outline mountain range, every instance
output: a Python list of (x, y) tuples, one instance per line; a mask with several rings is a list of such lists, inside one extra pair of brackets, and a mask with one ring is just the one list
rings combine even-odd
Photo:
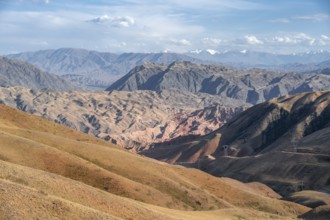
[(214, 50), (197, 50), (185, 54), (200, 60), (211, 61), (237, 67), (246, 68), (267, 68), (269, 66), (275, 66), (289, 64), (313, 64), (323, 62), (329, 60), (330, 55), (330, 51), (323, 51), (325, 50), (317, 51), (312, 51), (303, 53), (287, 54), (278, 54), (262, 52), (244, 50), (240, 51), (225, 51), (221, 52)]
[(68, 82), (56, 75), (50, 74), (37, 68), (29, 63), (13, 59), (9, 59), (5, 57), (0, 57), (0, 87), (23, 86), (32, 89), (44, 89), (46, 88), (55, 91), (76, 90), (78, 87)]
[[(330, 67), (329, 65), (319, 64), (329, 60), (330, 52), (326, 51), (302, 53), (300, 54), (291, 54), (285, 55), (251, 51), (226, 51), (221, 53), (213, 50), (197, 51), (183, 54), (173, 53), (128, 53), (118, 54), (106, 52), (100, 52), (82, 49), (68, 48), (59, 48), (61, 49), (45, 50), (6, 55), (8, 57), (26, 61), (45, 71), (58, 75), (69, 81), (80, 85), (90, 90), (104, 90), (117, 80), (126, 74), (137, 65), (141, 65), (145, 62), (161, 64), (169, 64), (176, 61), (190, 61), (194, 63), (213, 64), (223, 64), (242, 69), (260, 68), (284, 72), (292, 71), (297, 72), (304, 72), (318, 70), (318, 72)], [(319, 65), (324, 67), (315, 69)]]
[(164, 89), (176, 89), (195, 93), (199, 92), (223, 96), (230, 98), (237, 99), (250, 104), (255, 104), (277, 97), (289, 94), (294, 94), (311, 91), (330, 90), (330, 76), (321, 74), (280, 73), (268, 71), (261, 69), (241, 70), (221, 65), (201, 64), (197, 64), (186, 61), (182, 62), (174, 62), (168, 65), (164, 64), (160, 64), (146, 63), (136, 67), (123, 77), (114, 83), (107, 89), (108, 91), (117, 90), (125, 90), (129, 91), (140, 90), (145, 90), (160, 91)]
[(169, 53), (128, 53), (118, 54), (85, 50), (86, 49), (60, 48), (62, 49), (50, 50), (46, 50), (7, 55), (7, 57), (22, 60), (30, 63), (41, 69), (60, 76), (67, 80), (84, 86), (88, 89), (95, 90), (103, 90), (134, 67), (147, 61), (155, 63), (171, 63), (175, 61), (185, 60), (197, 62), (197, 59), (189, 57), (183, 54)]
[(261, 68), (262, 68), (273, 71), (282, 72), (291, 72), (308, 73), (312, 73), (321, 74), (330, 75), (330, 60), (328, 60), (318, 63), (302, 64), (304, 63), (294, 63), (278, 65), (258, 66)]

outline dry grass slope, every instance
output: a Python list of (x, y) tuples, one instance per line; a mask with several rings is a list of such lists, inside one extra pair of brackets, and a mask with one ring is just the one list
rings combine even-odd
[(330, 196), (329, 194), (325, 192), (321, 192), (309, 190), (302, 190), (304, 191), (297, 192), (292, 194), (286, 198), (285, 199), (289, 201), (293, 201), (293, 202), (297, 203), (313, 208), (324, 205), (330, 205)]
[(41, 218), (88, 219), (113, 219), (117, 218), (128, 219), (232, 219), (246, 218), (251, 219), (293, 219), (309, 210), (309, 208), (290, 202), (274, 199), (274, 195), (268, 196), (265, 192), (267, 186), (254, 186), (215, 177), (194, 169), (187, 169), (180, 166), (174, 166), (166, 164), (125, 151), (116, 146), (104, 141), (85, 134), (80, 133), (38, 117), (30, 115), (0, 104), (0, 219), (19, 219), (23, 216), (27, 219)]

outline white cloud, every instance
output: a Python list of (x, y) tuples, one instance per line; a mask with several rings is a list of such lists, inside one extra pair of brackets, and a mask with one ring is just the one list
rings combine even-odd
[[(33, 5), (40, 4), (35, 10), (30, 7), (20, 10), (14, 10), (14, 7), (9, 7), (0, 14), (0, 25), (5, 31), (0, 33), (0, 40), (2, 47), (2, 52), (16, 50), (26, 51), (42, 48), (79, 47), (90, 49), (99, 48), (98, 50), (114, 52), (157, 52), (166, 50), (176, 52), (184, 52), (198, 49), (203, 50), (211, 49), (215, 51), (234, 50), (241, 51), (247, 50), (272, 51), (293, 50), (330, 49), (329, 30), (319, 31), (315, 24), (305, 20), (314, 20), (319, 21), (329, 19), (327, 14), (318, 14), (310, 16), (291, 17), (295, 15), (282, 13), (281, 17), (275, 19), (265, 16), (261, 22), (251, 24), (251, 19), (247, 17), (246, 22), (241, 22), (241, 16), (245, 17), (245, 10), (256, 10), (265, 9), (268, 4), (247, 0), (183, 0), (153, 1), (151, 10), (149, 0), (122, 0), (112, 3), (102, 0), (103, 4), (87, 2), (88, 8), (77, 1), (68, 1), (63, 8), (59, 1), (45, 0), (5, 0), (9, 2), (14, 1), (23, 8), (27, 4)], [(283, 29), (278, 29), (278, 25), (271, 25), (265, 26), (265, 22), (283, 23)], [(292, 27), (292, 31), (298, 30), (306, 33), (290, 33), (276, 31), (285, 31)], [(316, 36), (316, 32), (325, 34)], [(235, 13), (239, 10), (239, 14)]]
[(2, 17), (2, 23), (12, 24), (13, 26), (20, 27), (21, 30), (32, 31), (31, 28), (35, 31), (39, 28), (51, 29), (52, 28), (59, 28), (63, 27), (67, 25), (73, 25), (75, 23), (75, 19), (78, 20), (81, 15), (78, 13), (72, 13), (74, 12), (67, 13), (45, 12), (25, 11), (27, 12), (11, 11), (6, 13), (6, 16)]
[(313, 45), (317, 42), (317, 39), (310, 36), (304, 33), (295, 33), (297, 34), (292, 34), (284, 36), (277, 36), (273, 37), (269, 43), (273, 43), (288, 44), (296, 44)]
[(320, 39), (319, 40), (320, 45), (322, 45), (322, 46), (330, 44), (330, 37), (329, 37), (325, 35), (321, 35)]
[[(32, 3), (30, 2), (35, 3), (40, 3), (49, 4), (50, 2), (50, 0), (10, 0), (13, 1), (24, 3)], [(5, 1), (9, 2), (9, 0), (2, 0), (3, 2), (7, 2)], [(1, 3), (1, 0), (0, 1)]]
[(16, 3), (29, 4), (33, 3), (34, 4), (49, 4), (50, 2), (50, 0), (0, 0), (0, 3), (14, 3), (12, 2)]
[(234, 0), (236, 1), (228, 0), (220, 0), (222, 1), (216, 0), (179, 0), (181, 1), (175, 0), (168, 0), (169, 4), (173, 5), (173, 6), (187, 9), (187, 8), (191, 9), (202, 10), (200, 9), (213, 11), (214, 10), (253, 10), (258, 9), (265, 8), (265, 6), (261, 4), (254, 2), (243, 0)]
[(179, 46), (190, 46), (191, 44), (191, 42), (185, 39), (181, 39), (179, 40), (175, 39), (171, 39), (168, 41), (171, 45), (172, 44)]
[(326, 14), (319, 13), (321, 14), (308, 15), (304, 16), (300, 16), (294, 17), (294, 19), (301, 20), (308, 20), (320, 22), (322, 21), (326, 21), (330, 20), (330, 15)]
[(321, 39), (324, 40), (330, 40), (330, 37), (329, 37), (325, 35), (321, 35)]
[(276, 23), (290, 23), (290, 20), (286, 18), (281, 18), (277, 19), (274, 19), (269, 22)]
[(89, 20), (89, 22), (96, 23), (102, 23), (109, 24), (114, 27), (129, 27), (135, 24), (135, 20), (131, 17), (127, 16), (119, 17), (112, 17), (108, 15), (103, 15), (98, 17), (97, 17), (91, 20)]
[(44, 47), (48, 46), (50, 44), (46, 41), (34, 41), (29, 43), (32, 45), (34, 45)]
[(245, 42), (252, 45), (263, 44), (263, 41), (259, 40), (256, 36), (252, 35), (247, 35), (243, 38), (247, 41)]
[(275, 23), (289, 23), (293, 21), (294, 20), (312, 21), (319, 22), (326, 21), (330, 21), (330, 15), (328, 14), (318, 13), (320, 14), (308, 15), (302, 16), (298, 16), (287, 18), (281, 18), (270, 20), (270, 22)]
[(308, 35), (304, 33), (299, 33), (293, 36), (294, 43), (306, 43), (310, 45), (313, 45), (315, 42), (315, 38), (313, 38)]
[(274, 38), (273, 36), (273, 40), (274, 42), (283, 43), (291, 43), (294, 41), (289, 37), (285, 36), (279, 37), (280, 36), (275, 36)]
[(116, 43), (115, 43), (110, 46), (121, 48), (128, 46), (126, 45), (128, 44), (124, 41)]
[[(289, 53), (293, 51), (301, 52), (302, 51), (307, 51), (325, 49), (330, 46), (330, 36), (325, 34), (317, 36), (310, 35), (302, 32), (298, 33), (286, 32), (276, 35), (272, 36), (268, 36), (262, 35), (257, 37), (254, 35), (247, 35), (241, 38), (237, 38), (233, 40), (223, 40), (223, 43), (221, 44), (221, 50), (227, 49), (232, 50), (236, 50), (243, 51), (247, 50), (252, 51), (258, 50), (272, 52), (285, 53)], [(215, 48), (219, 50), (220, 48)]]
[[(103, 16), (96, 16), (87, 12), (77, 12), (69, 10), (59, 10), (54, 12), (48, 11), (33, 12), (29, 11), (6, 11), (1, 17), (0, 22), (2, 27), (6, 29), (6, 32), (0, 32), (0, 42), (8, 46), (2, 51), (12, 51), (16, 48), (21, 48), (20, 51), (26, 51), (35, 50), (35, 48), (49, 48), (72, 47), (91, 49), (101, 48), (98, 50), (116, 52), (158, 52), (167, 48), (173, 51), (179, 52), (184, 52), (193, 47), (192, 40), (197, 40), (201, 39), (201, 35), (204, 31), (203, 27), (186, 22), (182, 17), (175, 17), (167, 16), (160, 13), (167, 13), (166, 9), (164, 12), (159, 9), (150, 13), (145, 12), (146, 8), (136, 9), (95, 9), (95, 14), (103, 10), (108, 12)], [(39, 39), (48, 41), (48, 45), (27, 44), (24, 42), (34, 42)], [(115, 30), (106, 27), (120, 27)], [(187, 36), (194, 36), (188, 40)], [(125, 45), (120, 42), (125, 42)], [(135, 18), (139, 19), (137, 22)]]
[(209, 46), (217, 46), (219, 45), (224, 41), (218, 38), (209, 38), (207, 37), (202, 39), (202, 43)]

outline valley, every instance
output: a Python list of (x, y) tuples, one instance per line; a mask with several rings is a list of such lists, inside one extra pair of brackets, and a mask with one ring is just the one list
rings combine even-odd
[(62, 126), (41, 118), (5, 106), (0, 104), (0, 138), (1, 142), (0, 165), (0, 215), (1, 219), (20, 218), (34, 218), (38, 217), (51, 218), (63, 218), (136, 219), (199, 219), (237, 218), (248, 217), (261, 219), (265, 218), (286, 219), (294, 218), (310, 210), (310, 208), (290, 202), (278, 200), (279, 196), (265, 185), (245, 184), (225, 178), (218, 178), (194, 169), (188, 169), (159, 162), (125, 151), (114, 145), (104, 141)]
[[(329, 181), (330, 153), (328, 144), (330, 140), (329, 132), (330, 80), (329, 75), (317, 72), (307, 73), (283, 73), (260, 69), (241, 70), (233, 67), (216, 64), (203, 64), (199, 61), (176, 61), (164, 64), (145, 62), (133, 68), (104, 91), (89, 91), (92, 86), (100, 88), (97, 79), (88, 85), (70, 76), (70, 82), (66, 82), (64, 77), (45, 72), (27, 63), (13, 59), (2, 58), (0, 73), (3, 80), (0, 89), (0, 168), (0, 194), (4, 199), (0, 204), (0, 217), (5, 219), (20, 218), (24, 216), (50, 218), (63, 217), (67, 218), (116, 219), (238, 219), (242, 218), (255, 219), (322, 219), (329, 215), (330, 196)], [(70, 63), (79, 67), (79, 63)]]

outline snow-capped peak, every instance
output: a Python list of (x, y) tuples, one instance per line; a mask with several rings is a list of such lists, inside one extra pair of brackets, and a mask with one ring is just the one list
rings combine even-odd
[(190, 53), (197, 54), (199, 54), (203, 51), (201, 50), (196, 49), (196, 50), (191, 51)]
[(206, 50), (209, 54), (214, 55), (219, 53), (220, 52), (212, 49), (208, 49)]

